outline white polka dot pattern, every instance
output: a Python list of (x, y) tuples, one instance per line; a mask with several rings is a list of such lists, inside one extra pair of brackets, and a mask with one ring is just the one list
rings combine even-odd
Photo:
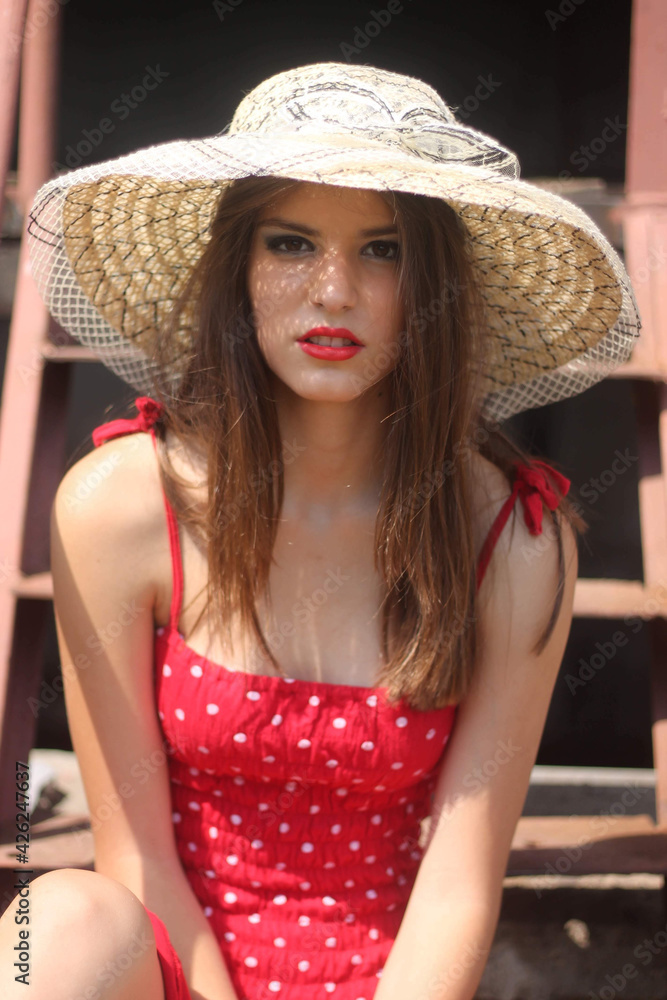
[(454, 708), (419, 713), (403, 702), (391, 706), (380, 689), (355, 688), (247, 674), (207, 662), (183, 643), (180, 635), (166, 630), (156, 641), (156, 693), (162, 728), (167, 741), (175, 839), (183, 868), (221, 945), (238, 995), (251, 997), (261, 982), (264, 995), (291, 996), (299, 985), (311, 996), (340, 996), (340, 1000), (370, 1000), (401, 923), (422, 855), (419, 845), (422, 821), (429, 815), (438, 770), (455, 717)]

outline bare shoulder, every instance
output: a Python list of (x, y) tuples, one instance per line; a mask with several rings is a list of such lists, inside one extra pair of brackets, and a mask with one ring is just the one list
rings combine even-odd
[(90, 520), (95, 521), (100, 528), (111, 528), (122, 513), (122, 527), (132, 533), (136, 528), (144, 530), (151, 525), (159, 508), (157, 502), (161, 497), (156, 457), (150, 435), (146, 433), (133, 433), (108, 440), (89, 452), (71, 466), (64, 475), (59, 485), (55, 503), (59, 516), (68, 517), (80, 523)]
[(480, 551), (483, 543), (502, 505), (511, 493), (511, 486), (504, 472), (497, 466), (478, 452), (471, 452), (472, 511), (476, 553)]
[(87, 574), (97, 567), (102, 581), (114, 580), (121, 592), (126, 585), (156, 598), (165, 573), (169, 579), (169, 553), (164, 544), (168, 540), (163, 499), (156, 456), (150, 434), (133, 433), (108, 440), (82, 457), (67, 470), (58, 486), (51, 513), (52, 547), (56, 541), (66, 551), (69, 564), (74, 568), (85, 563)]
[[(571, 597), (578, 574), (578, 553), (575, 533), (568, 520), (558, 515), (558, 527), (554, 524), (550, 511), (544, 510), (540, 534), (532, 534), (524, 519), (521, 499), (517, 499), (513, 516), (509, 518), (495, 545), (489, 567), (481, 588), (489, 605), (501, 616), (516, 612), (523, 622), (547, 620), (555, 597), (558, 580), (558, 535), (562, 542), (566, 595)], [(473, 468), (473, 499), (476, 547), (479, 551), (495, 519), (512, 491), (505, 473), (489, 460), (476, 453)]]
[[(494, 631), (498, 621), (514, 621), (514, 628), (523, 628), (525, 640), (546, 625), (556, 596), (559, 576), (559, 534), (562, 544), (564, 576), (563, 614), (567, 616), (567, 604), (572, 601), (578, 570), (578, 552), (575, 532), (568, 520), (557, 513), (557, 525), (552, 519), (551, 513), (544, 508), (540, 533), (533, 534), (526, 523), (521, 499), (517, 498), (513, 515), (508, 520), (495, 545), (487, 573), (480, 588), (483, 630)], [(477, 455), (475, 478), (475, 520), (478, 551), (500, 510), (511, 493), (511, 487), (504, 473), (488, 460)]]

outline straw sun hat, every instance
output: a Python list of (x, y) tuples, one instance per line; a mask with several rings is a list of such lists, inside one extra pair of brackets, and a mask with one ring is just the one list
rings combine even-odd
[[(239, 177), (269, 175), (347, 187), (417, 193), (446, 200), (463, 219), (472, 238), (473, 255), (488, 313), (488, 347), (485, 356), (483, 415), (499, 422), (518, 412), (575, 395), (601, 380), (629, 357), (641, 326), (632, 287), (620, 258), (590, 217), (569, 201), (519, 179), (518, 157), (491, 137), (461, 123), (433, 88), (416, 78), (370, 66), (327, 62), (303, 66), (271, 76), (243, 97), (228, 127), (216, 136), (162, 143), (58, 176), (39, 188), (30, 213), (27, 232), (32, 275), (51, 314), (77, 341), (90, 347), (105, 365), (140, 392), (150, 391), (156, 365), (152, 350), (156, 328), (163, 322), (206, 244), (215, 203), (224, 186)], [(175, 365), (165, 376), (174, 381), (191, 351), (186, 309), (174, 348)]]

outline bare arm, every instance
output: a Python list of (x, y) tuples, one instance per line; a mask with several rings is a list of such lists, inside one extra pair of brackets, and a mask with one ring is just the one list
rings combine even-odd
[(531, 536), (519, 515), (510, 546), (511, 520), (503, 532), (480, 592), (480, 647), (472, 689), (460, 707), (437, 784), (427, 844), (404, 917), (375, 994), (375, 1000), (471, 1000), (480, 982), (494, 938), (502, 899), (502, 885), (513, 837), (522, 810), (571, 623), (574, 589), (578, 571), (576, 539), (569, 525), (563, 524), (565, 588), (559, 619), (544, 651), (537, 657), (530, 651), (550, 617), (557, 581), (557, 546), (550, 520), (546, 514), (543, 536)]
[[(95, 846), (95, 869), (126, 885), (149, 908), (163, 920), (182, 964), (193, 1000), (238, 1000), (217, 942), (180, 864), (173, 833), (167, 763), (167, 745), (159, 725), (153, 687), (156, 566), (169, 573), (168, 535), (152, 443), (148, 435), (138, 434), (108, 442), (84, 457), (67, 472), (58, 489), (51, 516), (51, 563), (54, 585), (54, 603), (69, 727), (88, 801)], [(85, 501), (72, 502), (78, 481), (85, 479), (104, 456), (115, 456), (112, 473), (101, 480)]]

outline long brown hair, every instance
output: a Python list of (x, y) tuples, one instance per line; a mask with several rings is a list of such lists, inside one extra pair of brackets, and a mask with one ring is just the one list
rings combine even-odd
[[(414, 709), (432, 709), (463, 700), (470, 684), (476, 655), (476, 558), (473, 530), (471, 453), (479, 452), (504, 472), (510, 486), (515, 459), (531, 464), (531, 457), (500, 428), (481, 417), (479, 388), (484, 356), (485, 309), (471, 261), (469, 234), (458, 214), (443, 200), (415, 194), (379, 191), (394, 210), (400, 244), (399, 285), (406, 317), (391, 375), (392, 405), (386, 433), (384, 474), (375, 532), (375, 565), (386, 585), (381, 617), (385, 665), (379, 677), (391, 701), (403, 696)], [(198, 618), (209, 611), (211, 628), (229, 633), (233, 612), (239, 615), (243, 630), (252, 630), (277, 671), (284, 674), (264, 635), (256, 607), (257, 596), (267, 594), (272, 555), (283, 498), (285, 456), (270, 388), (270, 371), (259, 347), (246, 278), (247, 261), (260, 211), (301, 182), (273, 177), (237, 179), (222, 191), (212, 217), (209, 241), (159, 337), (156, 360), (164, 367), (170, 360), (175, 330), (191, 338), (191, 352), (178, 388), (157, 381), (152, 395), (166, 407), (156, 427), (162, 483), (179, 518), (188, 525), (207, 553), (209, 571), (206, 604)], [(202, 456), (207, 477), (208, 504), (193, 505), (181, 491), (186, 482), (174, 470), (163, 439), (168, 428), (191, 454)], [(588, 528), (566, 496), (552, 518), (558, 538), (559, 578), (551, 617), (533, 652), (540, 653), (552, 633), (562, 603), (564, 576), (561, 515), (581, 534)]]

